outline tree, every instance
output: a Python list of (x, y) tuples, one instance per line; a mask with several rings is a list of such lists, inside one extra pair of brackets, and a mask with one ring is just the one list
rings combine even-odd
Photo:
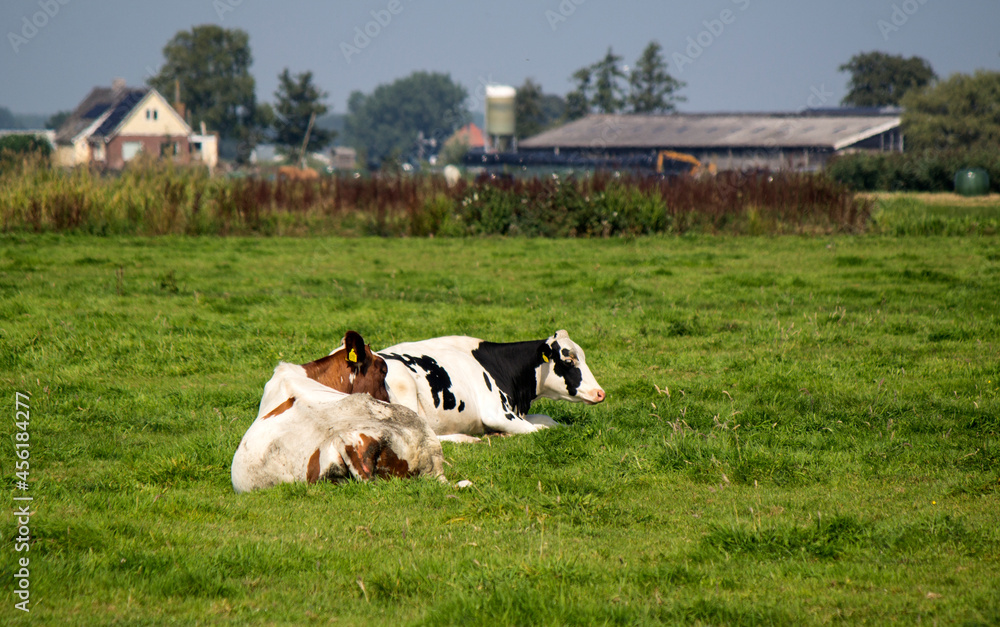
[(19, 129), (20, 126), (17, 122), (16, 117), (7, 107), (0, 107), (0, 129)]
[[(279, 85), (275, 93), (276, 103), (273, 109), (274, 115), (273, 127), (275, 131), (275, 143), (282, 147), (287, 154), (297, 154), (303, 144), (311, 116), (318, 118), (328, 112), (328, 107), (322, 101), (328, 95), (313, 84), (311, 70), (293, 76), (286, 67), (279, 76)], [(306, 150), (313, 151), (321, 150), (333, 140), (335, 133), (317, 126), (314, 119)]]
[(908, 91), (901, 101), (904, 107), (902, 121), (907, 150), (965, 148), (995, 151), (1000, 142), (1000, 72), (980, 70), (973, 75), (956, 74), (944, 81), (934, 85)]
[(239, 29), (224, 29), (215, 25), (194, 26), (190, 31), (180, 31), (168, 42), (163, 51), (165, 62), (159, 73), (149, 80), (149, 84), (168, 97), (173, 93), (175, 81), (179, 81), (181, 98), (185, 105), (189, 119), (195, 126), (203, 121), (210, 129), (218, 131), (223, 139), (235, 140), (240, 143), (237, 159), (245, 159), (259, 137), (261, 127), (260, 118), (263, 113), (258, 107), (255, 95), (255, 81), (249, 71), (252, 60), (248, 33)]
[(590, 104), (600, 113), (618, 113), (625, 107), (625, 91), (620, 83), (627, 77), (620, 66), (623, 57), (614, 54), (609, 46), (606, 56), (591, 67), (594, 78), (594, 94)]
[(469, 122), (471, 116), (465, 103), (469, 94), (464, 87), (454, 82), (448, 74), (419, 71), (389, 84), (380, 85), (369, 95), (356, 91), (349, 96), (345, 133), (348, 143), (368, 155), (368, 160), (378, 162), (393, 154), (406, 158), (416, 157), (418, 136), (422, 133), (425, 143), (434, 139), (439, 146), (458, 128)]
[(45, 128), (56, 130), (68, 119), (72, 112), (70, 111), (60, 111), (50, 116), (45, 123)]
[(566, 96), (566, 118), (571, 121), (576, 119), (581, 118), (590, 113), (592, 86), (592, 72), (590, 66), (580, 69), (575, 72), (572, 77), (577, 83), (577, 88)]
[(563, 114), (566, 105), (562, 98), (556, 95), (545, 95), (540, 86), (529, 77), (517, 90), (515, 98), (515, 114), (516, 126), (515, 133), (518, 138), (530, 137), (541, 132), (557, 121)]
[(595, 111), (599, 113), (619, 113), (627, 110), (636, 113), (668, 112), (675, 110), (675, 103), (683, 101), (683, 97), (675, 95), (676, 91), (683, 87), (684, 83), (673, 78), (666, 70), (667, 65), (662, 56), (662, 47), (654, 40), (647, 45), (636, 64), (635, 69), (628, 73), (621, 67), (622, 57), (614, 54), (610, 46), (604, 58), (593, 64), (577, 70), (572, 77), (578, 87), (567, 95), (565, 111), (567, 120), (576, 119)]
[(564, 116), (567, 105), (565, 99), (557, 94), (543, 94), (541, 102), (542, 108), (542, 120), (544, 118), (546, 127), (555, 126)]
[(673, 94), (686, 84), (675, 79), (667, 72), (667, 65), (662, 56), (662, 47), (656, 41), (650, 41), (629, 76), (630, 92), (628, 98), (628, 105), (633, 113), (663, 113), (675, 111), (675, 102), (683, 102), (685, 98)]
[(438, 163), (461, 165), (470, 148), (468, 136), (455, 133), (446, 140), (439, 153), (438, 158)]
[(841, 72), (849, 72), (851, 76), (848, 83), (848, 94), (842, 99), (841, 104), (850, 106), (865, 107), (898, 106), (907, 91), (927, 85), (937, 78), (931, 66), (926, 60), (915, 56), (907, 59), (900, 55), (891, 55), (881, 52), (875, 51), (856, 55), (847, 63), (837, 69)]
[(527, 78), (523, 84), (517, 89), (515, 99), (515, 135), (520, 138), (535, 135), (540, 131), (542, 127), (539, 121), (542, 111), (541, 99), (542, 95), (541, 87), (530, 78)]

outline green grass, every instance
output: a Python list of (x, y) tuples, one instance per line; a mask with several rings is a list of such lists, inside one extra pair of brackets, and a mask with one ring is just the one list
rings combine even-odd
[(871, 230), (875, 233), (887, 235), (946, 235), (950, 236), (971, 235), (997, 235), (1000, 231), (1000, 196), (994, 194), (986, 196), (966, 197), (950, 193), (883, 193), (863, 195), (876, 200), (876, 208), (872, 216)]
[[(597, 240), (465, 239), (104, 238), (47, 234), (0, 237), (0, 368), (7, 416), (1, 462), (5, 511), (14, 508), (14, 391), (31, 392), (31, 616), (13, 610), (16, 524), (11, 516), (0, 517), (2, 622), (48, 624), (432, 624), (995, 624), (1000, 621), (1000, 316), (1000, 242), (996, 237), (648, 238)], [(232, 453), (255, 414), (261, 391), (278, 359), (303, 362), (327, 353), (351, 327), (377, 346), (457, 332), (502, 341), (542, 337), (564, 327), (582, 347), (609, 400), (596, 407), (547, 402), (535, 405), (569, 427), (470, 446), (445, 444), (449, 480), (471, 479), (475, 487), (461, 490), (428, 480), (290, 486), (237, 497), (228, 480)]]

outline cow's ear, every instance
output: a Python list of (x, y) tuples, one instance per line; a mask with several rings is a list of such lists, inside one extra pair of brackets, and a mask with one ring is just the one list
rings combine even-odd
[(546, 363), (550, 361), (552, 354), (552, 348), (548, 343), (544, 342), (539, 346), (538, 353), (539, 353), (538, 358), (541, 362)]
[(344, 337), (345, 358), (351, 368), (359, 368), (367, 359), (367, 355), (365, 349), (365, 342), (361, 335), (352, 330), (347, 332)]

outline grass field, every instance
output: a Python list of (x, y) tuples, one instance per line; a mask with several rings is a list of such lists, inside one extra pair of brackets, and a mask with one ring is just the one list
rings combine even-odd
[[(2, 469), (5, 511), (17, 510), (16, 496), (33, 495), (30, 552), (17, 552), (15, 517), (0, 516), (0, 624), (495, 624), (1000, 624), (1000, 240), (996, 237), (688, 237), (593, 240), (463, 239), (106, 238), (47, 234), (0, 236), (0, 361), (5, 417)], [(540, 338), (564, 327), (587, 352), (588, 363), (609, 396), (599, 407), (542, 402), (533, 407), (570, 426), (536, 434), (444, 447), (451, 487), (427, 480), (289, 486), (237, 497), (228, 478), (232, 453), (256, 412), (262, 388), (278, 360), (303, 362), (326, 354), (351, 327), (376, 346), (458, 332), (499, 341)], [(15, 392), (30, 393), (30, 479), (27, 493), (15, 487)], [(13, 608), (19, 557), (30, 557), (30, 616)]]
[(861, 198), (875, 200), (875, 210), (872, 216), (871, 232), (884, 235), (997, 235), (1000, 231), (1000, 194), (967, 197), (952, 193), (873, 192), (857, 194)]

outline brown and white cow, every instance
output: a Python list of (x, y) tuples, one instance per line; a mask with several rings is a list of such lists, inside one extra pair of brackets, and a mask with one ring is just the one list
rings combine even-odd
[(354, 331), (348, 331), (344, 337), (343, 344), (327, 356), (305, 364), (299, 365), (282, 362), (275, 369), (274, 374), (265, 386), (258, 414), (258, 419), (289, 397), (280, 387), (286, 378), (303, 377), (313, 380), (333, 390), (347, 394), (368, 394), (380, 401), (390, 402), (390, 394), (385, 380), (387, 373), (387, 363), (379, 356), (373, 353), (360, 334)]
[(344, 337), (344, 346), (328, 356), (304, 365), (280, 363), (265, 388), (257, 418), (245, 434), (234, 455), (231, 474), (234, 490), (244, 492), (270, 487), (285, 482), (353, 479), (366, 480), (376, 477), (407, 477), (429, 474), (444, 480), (442, 450), (433, 430), (414, 412), (402, 406), (390, 404), (385, 381), (387, 367), (382, 358), (372, 352), (357, 332), (349, 331)]

